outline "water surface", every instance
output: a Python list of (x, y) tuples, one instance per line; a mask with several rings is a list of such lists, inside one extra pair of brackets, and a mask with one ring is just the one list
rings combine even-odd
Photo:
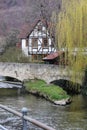
[[(23, 107), (27, 107), (29, 111), (28, 113), (29, 117), (31, 117), (38, 120), (39, 121), (44, 123), (56, 129), (57, 130), (87, 130), (87, 97), (83, 97), (82, 95), (75, 96), (72, 98), (73, 102), (70, 105), (66, 106), (57, 106), (49, 102), (44, 99), (40, 98), (36, 98), (35, 96), (29, 95), (22, 95), (22, 96), (2, 97), (0, 97), (0, 103), (4, 105), (6, 105), (20, 112)], [(3, 111), (5, 110), (0, 109), (0, 124), (4, 125), (4, 126), (10, 130), (21, 130), (22, 128), (22, 122), (20, 118), (15, 116), (15, 117), (11, 114), (7, 112)], [(30, 129), (31, 130), (42, 130), (29, 123), (28, 126)]]

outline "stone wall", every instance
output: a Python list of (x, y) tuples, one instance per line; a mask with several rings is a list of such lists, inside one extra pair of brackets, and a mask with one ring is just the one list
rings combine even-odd
[(3, 76), (8, 76), (16, 78), (22, 81), (25, 80), (32, 79), (36, 78), (45, 80), (48, 83), (55, 80), (62, 79), (69, 79), (69, 75), (68, 77), (67, 74), (68, 76), (66, 68), (63, 68), (56, 65), (39, 64), (21, 63), (2, 63), (1, 61), (0, 66), (0, 75)]

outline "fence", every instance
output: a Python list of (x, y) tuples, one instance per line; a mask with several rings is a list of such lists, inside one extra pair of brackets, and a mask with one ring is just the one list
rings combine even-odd
[[(40, 128), (44, 129), (45, 130), (55, 130), (55, 129), (49, 126), (45, 125), (45, 124), (38, 121), (34, 119), (28, 117), (27, 114), (28, 111), (27, 108), (22, 108), (22, 113), (19, 112), (7, 107), (8, 106), (5, 106), (1, 104), (0, 103), (0, 108), (1, 108), (9, 112), (22, 118), (23, 122), (23, 129), (21, 130), (27, 130), (27, 121), (28, 121), (37, 126)], [(1, 130), (8, 130), (5, 128), (1, 125), (0, 126)]]

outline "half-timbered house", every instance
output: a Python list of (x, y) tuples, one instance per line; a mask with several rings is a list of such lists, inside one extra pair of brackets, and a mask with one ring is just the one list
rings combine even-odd
[(32, 60), (42, 60), (42, 58), (46, 56), (52, 52), (56, 52), (55, 51), (53, 40), (50, 36), (50, 35), (47, 22), (44, 20), (38, 20), (34, 23), (35, 24), (31, 26), (29, 25), (24, 26), (23, 30), (22, 28), (19, 38), (20, 37), (21, 48), (24, 53), (26, 56), (30, 56)]

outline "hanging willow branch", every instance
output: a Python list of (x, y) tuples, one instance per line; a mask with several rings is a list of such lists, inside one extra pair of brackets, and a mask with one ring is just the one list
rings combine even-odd
[(62, 0), (62, 9), (58, 17), (57, 27), (56, 34), (58, 42), (58, 47), (61, 51), (62, 48), (65, 52), (65, 59), (66, 61), (68, 57), (68, 62), (69, 68), (70, 70), (74, 70), (72, 76), (73, 80), (76, 80), (77, 75), (76, 75), (79, 71), (79, 74), (78, 75), (82, 82), (82, 80), (84, 75), (82, 74), (84, 71), (87, 65), (87, 0)]

